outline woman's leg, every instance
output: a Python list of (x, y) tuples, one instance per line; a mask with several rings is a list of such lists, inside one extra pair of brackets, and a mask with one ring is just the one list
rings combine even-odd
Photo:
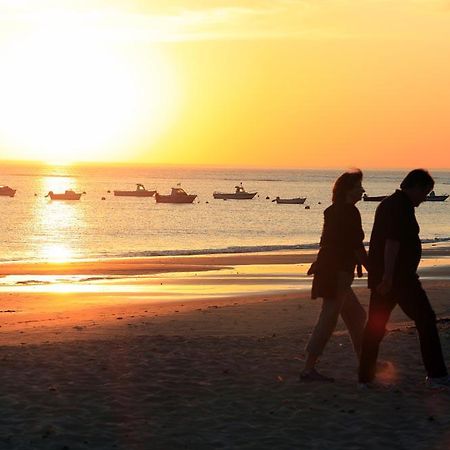
[(339, 315), (341, 311), (342, 305), (346, 297), (345, 292), (343, 295), (338, 294), (336, 298), (323, 298), (322, 307), (318, 320), (312, 333), (306, 348), (307, 356), (305, 363), (304, 372), (313, 369), (318, 359), (321, 355), (333, 332), (336, 326)]
[(346, 297), (341, 309), (341, 316), (349, 332), (355, 352), (359, 359), (361, 353), (363, 333), (367, 318), (367, 314), (358, 299), (353, 290), (349, 288), (346, 293)]

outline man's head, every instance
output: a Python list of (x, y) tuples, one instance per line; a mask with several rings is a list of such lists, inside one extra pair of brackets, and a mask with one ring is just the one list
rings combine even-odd
[(423, 169), (415, 169), (409, 172), (402, 182), (400, 186), (401, 190), (406, 193), (412, 202), (415, 207), (419, 206), (425, 200), (427, 196), (434, 187), (434, 181), (429, 172)]

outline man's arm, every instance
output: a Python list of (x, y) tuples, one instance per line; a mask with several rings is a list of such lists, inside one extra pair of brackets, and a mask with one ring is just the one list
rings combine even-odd
[(384, 253), (384, 272), (383, 277), (381, 283), (377, 286), (377, 290), (380, 294), (385, 295), (390, 291), (392, 287), (395, 265), (399, 251), (400, 245), (399, 241), (387, 239), (385, 244)]

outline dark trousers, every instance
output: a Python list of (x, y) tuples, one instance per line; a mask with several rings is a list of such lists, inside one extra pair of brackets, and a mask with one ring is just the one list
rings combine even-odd
[(414, 321), (419, 335), (422, 358), (428, 377), (441, 377), (447, 375), (447, 369), (443, 358), (439, 335), (436, 324), (436, 317), (428, 298), (418, 278), (414, 278), (401, 283), (388, 294), (383, 296), (372, 289), (367, 323), (364, 331), (359, 371), (359, 382), (372, 382), (375, 376), (376, 362), (379, 350), (379, 346), (386, 332), (386, 325), (393, 309), (398, 304), (407, 316)]

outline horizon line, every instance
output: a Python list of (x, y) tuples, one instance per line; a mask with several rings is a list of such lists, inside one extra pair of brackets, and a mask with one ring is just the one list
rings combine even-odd
[[(259, 170), (339, 170), (349, 170), (355, 168), (355, 165), (345, 167), (341, 165), (339, 166), (288, 166), (252, 165), (214, 164), (190, 163), (159, 163), (131, 161), (115, 161), (111, 162), (93, 161), (82, 161), (67, 163), (52, 163), (35, 160), (0, 160), (0, 165), (16, 166), (31, 166), (50, 167), (54, 168), (59, 167), (63, 168), (74, 167), (118, 167), (122, 166), (129, 167), (139, 167), (158, 168), (171, 167), (191, 169), (197, 168), (202, 169), (216, 169)], [(361, 170), (389, 171), (412, 170), (412, 167), (393, 166), (387, 167), (373, 166), (369, 166)], [(450, 171), (450, 167), (429, 167), (422, 165), (421, 167), (427, 170), (446, 171)]]

